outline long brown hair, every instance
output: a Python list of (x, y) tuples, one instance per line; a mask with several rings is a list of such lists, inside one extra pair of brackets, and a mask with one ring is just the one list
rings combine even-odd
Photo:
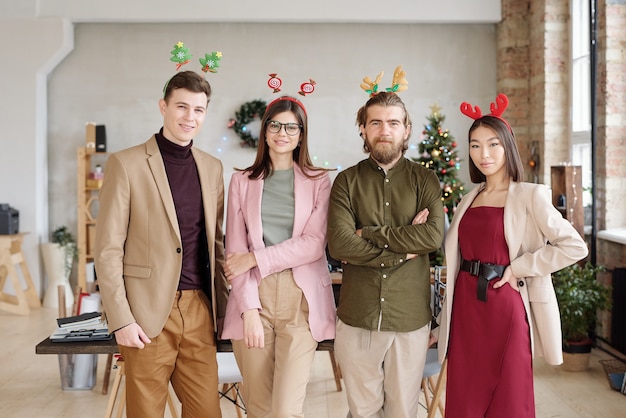
[[(270, 120), (277, 114), (288, 111), (293, 113), (301, 126), (299, 142), (298, 146), (294, 149), (292, 154), (294, 162), (299, 166), (306, 177), (311, 178), (316, 178), (321, 176), (330, 169), (328, 169), (314, 166), (310, 158), (308, 148), (308, 122), (307, 115), (302, 105), (294, 98), (286, 96), (284, 100), (275, 100), (267, 107), (261, 121), (261, 127), (259, 137), (256, 157), (254, 163), (250, 166), (244, 169), (237, 169), (235, 170), (250, 172), (249, 177), (255, 179), (264, 179), (272, 175), (273, 169), (271, 159), (269, 153), (269, 147), (266, 142), (266, 123)], [(319, 172), (314, 175), (313, 172)]]
[[(505, 152), (506, 168), (508, 176), (515, 182), (523, 181), (524, 171), (516, 141), (515, 136), (512, 130), (501, 118), (494, 116), (486, 115), (475, 120), (468, 132), (468, 144), (471, 139), (471, 135), (474, 130), (481, 126), (488, 128), (494, 131), (497, 137), (501, 142)], [(469, 172), (472, 183), (480, 183), (486, 180), (485, 175), (481, 172), (470, 158), (469, 161)]]

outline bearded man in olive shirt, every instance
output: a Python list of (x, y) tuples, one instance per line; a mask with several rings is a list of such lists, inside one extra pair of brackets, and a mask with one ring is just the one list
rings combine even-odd
[(430, 307), (429, 253), (441, 246), (444, 229), (444, 215), (439, 181), (435, 173), (404, 157), (411, 132), (410, 118), (403, 102), (395, 93), (382, 92), (375, 95), (358, 111), (357, 122), (368, 158), (338, 174), (331, 191), (328, 225), (328, 243), (331, 256), (344, 262), (342, 284), (337, 312), (339, 318), (335, 342), (335, 353), (345, 382), (349, 409), (348, 417), (416, 418), (420, 386), (429, 340), (432, 314)]

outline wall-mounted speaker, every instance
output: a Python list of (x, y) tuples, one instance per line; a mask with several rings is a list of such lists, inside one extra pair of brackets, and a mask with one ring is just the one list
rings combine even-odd
[(105, 125), (96, 125), (95, 130), (95, 138), (96, 152), (106, 152), (106, 134)]

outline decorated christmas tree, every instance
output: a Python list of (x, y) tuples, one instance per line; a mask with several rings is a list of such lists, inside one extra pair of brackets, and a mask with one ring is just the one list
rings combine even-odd
[(431, 114), (427, 118), (429, 123), (425, 125), (422, 135), (422, 139), (418, 149), (421, 156), (413, 160), (420, 162), (424, 166), (435, 171), (440, 181), (442, 192), (442, 199), (444, 206), (444, 210), (447, 214), (449, 220), (451, 220), (457, 205), (464, 193), (464, 184), (456, 177), (460, 168), (460, 159), (458, 158), (456, 149), (457, 144), (447, 130), (442, 128), (445, 117), (441, 112), (441, 108), (435, 104), (431, 106)]

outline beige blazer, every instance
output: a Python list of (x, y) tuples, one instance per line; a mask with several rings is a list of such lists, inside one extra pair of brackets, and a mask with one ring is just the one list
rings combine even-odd
[[(151, 339), (160, 333), (169, 315), (178, 285), (182, 267), (182, 256), (181, 239), (175, 208), (164, 165), (156, 140), (153, 135), (147, 142), (113, 154), (107, 160), (104, 179), (100, 194), (100, 204), (97, 222), (95, 260), (97, 279), (110, 332), (114, 331), (136, 321)], [(217, 331), (217, 318), (224, 318), (227, 295), (227, 285), (223, 270), (224, 255), (222, 226), (224, 189), (222, 164), (219, 160), (193, 147), (192, 152), (197, 166), (202, 192), (210, 265), (210, 297), (212, 301), (214, 327)]]
[[(589, 253), (585, 242), (574, 228), (554, 207), (551, 201), (551, 192), (546, 186), (529, 183), (510, 182), (504, 212), (504, 231), (509, 251), (512, 273), (519, 278), (518, 283), (530, 326), (531, 347), (533, 355), (543, 356), (548, 364), (559, 365), (562, 361), (562, 341), (559, 310), (551, 278), (551, 273), (572, 264), (585, 257)], [(480, 191), (485, 187), (484, 183), (479, 185), (464, 197), (458, 206), (446, 236), (445, 251), (447, 270), (447, 285), (442, 310), (439, 316), (439, 361), (442, 363), (447, 354), (450, 322), (454, 295), (455, 282), (460, 266), (460, 251), (458, 241), (458, 227), (464, 214)]]

